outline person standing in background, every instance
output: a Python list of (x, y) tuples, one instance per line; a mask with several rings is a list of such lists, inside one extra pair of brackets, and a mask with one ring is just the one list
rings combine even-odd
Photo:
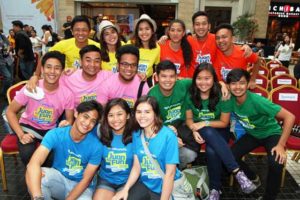
[(289, 66), (290, 60), (292, 53), (293, 50), (295, 45), (294, 44), (288, 34), (284, 38), (284, 40), (280, 46), (279, 46), (278, 50), (275, 55), (275, 57), (277, 57), (282, 64), (284, 66), (288, 68)]
[(29, 79), (32, 76), (35, 64), (35, 60), (32, 48), (32, 44), (27, 34), (22, 30), (23, 28), (23, 23), (18, 20), (14, 20), (16, 21), (12, 21), (13, 29), (15, 33), (16, 46), (15, 51), (16, 49), (16, 55), (19, 57), (20, 61), (20, 68), (22, 75), (25, 80)]
[(67, 21), (63, 24), (62, 29), (63, 32), (64, 30), (64, 39), (68, 39), (73, 37), (72, 33), (71, 28), (72, 17), (71, 16), (67, 16), (66, 19)]
[(36, 35), (36, 30), (31, 30), (31, 35), (30, 39), (33, 47), (33, 51), (39, 55), (40, 56), (41, 56), (42, 46), (42, 42), (41, 38)]

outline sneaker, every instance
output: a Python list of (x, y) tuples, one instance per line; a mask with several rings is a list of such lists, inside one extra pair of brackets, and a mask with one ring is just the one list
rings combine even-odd
[(236, 175), (235, 176), (235, 177), (240, 185), (241, 187), (241, 189), (244, 193), (249, 194), (256, 190), (257, 189), (256, 185), (252, 183), (252, 181), (248, 179), (248, 178), (243, 171), (239, 170), (241, 171), (238, 171)]
[(214, 189), (212, 189), (209, 194), (208, 200), (219, 200), (220, 198), (220, 192)]
[(256, 187), (257, 188), (259, 188), (261, 186), (261, 182), (260, 179), (258, 175), (255, 176), (257, 177), (253, 180), (251, 180), (252, 182)]

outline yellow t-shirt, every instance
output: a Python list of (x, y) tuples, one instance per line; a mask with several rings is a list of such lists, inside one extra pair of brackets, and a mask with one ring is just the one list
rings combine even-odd
[(102, 69), (105, 70), (111, 71), (115, 73), (117, 72), (117, 60), (115, 56), (116, 53), (114, 52), (109, 52), (109, 60), (111, 61), (107, 62), (106, 62), (102, 60), (101, 65)]
[(152, 76), (153, 72), (153, 65), (157, 65), (160, 61), (160, 47), (157, 43), (156, 48), (152, 49), (148, 49), (142, 48), (139, 49), (140, 57), (138, 69), (139, 74), (140, 73), (146, 73), (147, 78)]
[[(75, 38), (69, 38), (71, 39), (63, 40), (57, 43), (52, 47), (48, 50), (50, 51), (54, 51), (55, 50), (60, 52), (66, 55), (66, 64), (65, 69), (72, 68), (76, 68), (76, 69), (80, 68), (80, 56), (79, 54), (80, 48), (77, 47), (75, 43)], [(88, 42), (89, 45), (94, 45), (98, 47), (98, 48), (100, 47), (99, 43), (89, 39)]]

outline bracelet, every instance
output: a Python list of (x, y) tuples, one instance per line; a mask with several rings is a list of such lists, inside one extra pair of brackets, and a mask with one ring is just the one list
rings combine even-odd
[(210, 125), (210, 121), (207, 121), (206, 119), (205, 123), (205, 127), (211, 126)]
[(33, 200), (44, 200), (44, 196), (40, 195), (42, 196), (37, 196), (33, 197)]

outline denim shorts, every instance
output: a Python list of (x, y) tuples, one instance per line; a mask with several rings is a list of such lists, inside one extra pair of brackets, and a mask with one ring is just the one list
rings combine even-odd
[(117, 192), (121, 190), (122, 190), (125, 184), (126, 183), (118, 185), (117, 184), (113, 184), (103, 179), (100, 178), (99, 177), (98, 182), (96, 189), (105, 189), (113, 192)]

